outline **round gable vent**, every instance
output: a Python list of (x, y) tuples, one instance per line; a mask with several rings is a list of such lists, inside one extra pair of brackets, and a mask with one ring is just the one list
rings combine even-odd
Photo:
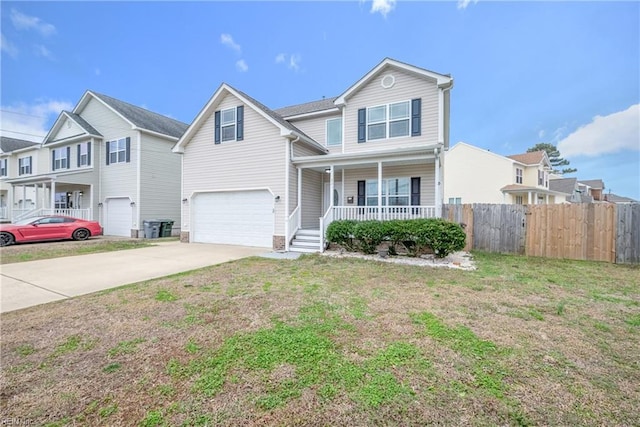
[(386, 89), (391, 88), (395, 83), (395, 77), (390, 74), (386, 74), (381, 80), (381, 86)]

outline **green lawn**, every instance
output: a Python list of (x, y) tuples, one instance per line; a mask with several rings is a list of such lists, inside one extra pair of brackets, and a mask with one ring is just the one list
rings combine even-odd
[(637, 425), (640, 414), (640, 269), (636, 267), (475, 253), (478, 271), (451, 270), (314, 256), (293, 260), (248, 259), (2, 315), (2, 419), (19, 418), (40, 425), (92, 425), (189, 426), (222, 425), (371, 425)]

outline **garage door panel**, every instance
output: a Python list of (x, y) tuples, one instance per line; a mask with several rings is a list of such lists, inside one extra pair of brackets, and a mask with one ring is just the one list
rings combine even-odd
[(114, 198), (106, 200), (105, 204), (104, 235), (131, 237), (132, 209), (129, 198)]
[(192, 242), (213, 243), (268, 247), (272, 247), (272, 240), (274, 223), (273, 204), (273, 197), (269, 191), (261, 190), (257, 191), (246, 191), (211, 193), (202, 193), (195, 196), (192, 201), (193, 220), (192, 225)]

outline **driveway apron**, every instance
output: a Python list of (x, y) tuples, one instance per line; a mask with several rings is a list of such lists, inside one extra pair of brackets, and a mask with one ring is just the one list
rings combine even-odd
[(138, 282), (261, 254), (270, 249), (264, 248), (192, 243), (183, 243), (172, 241), (158, 243), (150, 247), (26, 262), (2, 265), (0, 274), (2, 279), (0, 299), (0, 313), (6, 312)]

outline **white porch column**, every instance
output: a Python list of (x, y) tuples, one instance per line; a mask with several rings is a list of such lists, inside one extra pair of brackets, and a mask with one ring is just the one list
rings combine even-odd
[(382, 162), (378, 162), (378, 220), (382, 220), (382, 187), (383, 183), (382, 178)]
[(42, 185), (42, 194), (41, 199), (43, 209), (44, 208), (46, 204), (46, 183), (43, 182)]
[(301, 168), (297, 168), (297, 182), (298, 180), (297, 189), (297, 202), (299, 210), (298, 221), (297, 225), (298, 229), (301, 229), (302, 209), (302, 170)]
[(53, 209), (55, 208), (55, 194), (56, 194), (55, 190), (55, 186), (56, 184), (54, 180), (52, 180), (51, 183), (50, 205), (50, 208)]
[(532, 200), (531, 193), (529, 190), (528, 195), (528, 204), (532, 204)]
[(334, 165), (330, 165), (330, 189), (329, 194), (329, 208), (332, 209), (334, 205), (334, 200), (333, 195), (335, 191), (335, 182), (334, 169)]
[(438, 149), (434, 150), (435, 158), (435, 214), (438, 219), (442, 216), (442, 203), (440, 191), (440, 158), (439, 154)]
[(290, 234), (289, 223), (290, 210), (289, 208), (290, 186), (290, 170), (291, 166), (290, 157), (291, 142), (289, 139), (285, 139), (285, 183), (284, 206), (285, 232), (285, 251), (289, 251)]
[(26, 209), (26, 186), (24, 183), (22, 186), (23, 191), (22, 200), (22, 208), (23, 210)]

